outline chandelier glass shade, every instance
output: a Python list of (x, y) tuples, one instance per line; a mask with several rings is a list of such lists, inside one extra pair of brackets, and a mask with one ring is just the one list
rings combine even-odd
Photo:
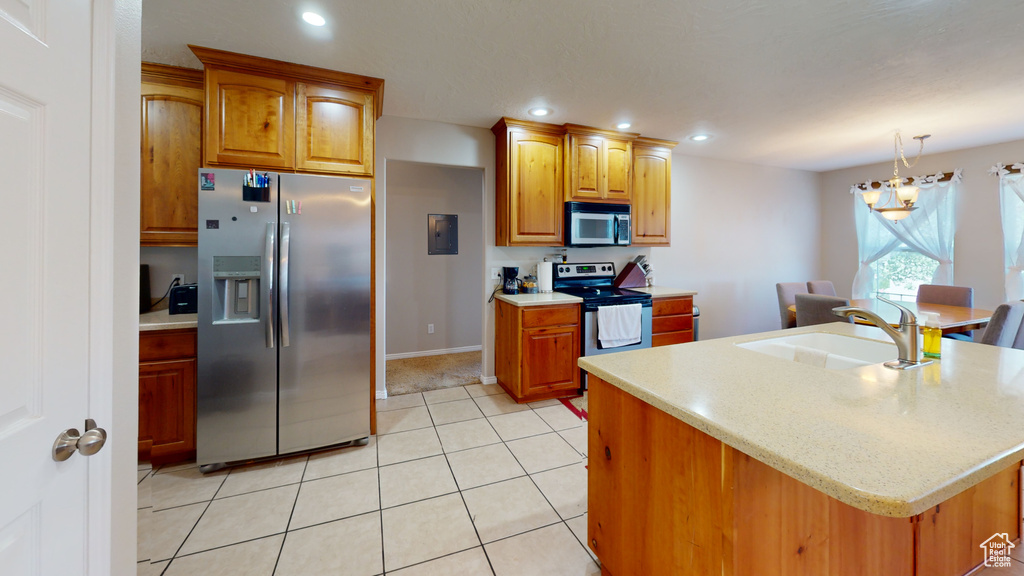
[[(919, 160), (923, 151), (924, 140), (931, 135), (914, 136), (914, 139), (919, 141), (920, 145), (919, 153), (913, 163), (908, 163), (903, 153), (902, 139), (900, 133), (896, 131), (894, 141), (894, 166), (893, 177), (884, 183), (879, 183), (879, 188), (875, 189), (869, 184), (866, 190), (861, 192), (861, 197), (870, 210), (880, 213), (886, 219), (896, 221), (906, 218), (912, 211), (917, 209), (914, 205), (918, 198), (919, 188), (910, 184), (904, 185), (898, 173), (900, 159), (907, 168), (913, 167)], [(884, 193), (885, 200), (881, 201)]]

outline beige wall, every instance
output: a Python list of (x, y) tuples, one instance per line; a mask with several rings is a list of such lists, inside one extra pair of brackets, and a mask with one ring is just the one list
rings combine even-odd
[[(482, 344), (482, 300), (479, 289), (483, 268), (483, 242), (482, 203), (483, 171), (479, 169), (456, 168), (389, 160), (387, 164), (388, 179), (386, 275), (386, 355), (392, 355), (477, 346)], [(454, 214), (458, 216), (458, 255), (427, 255), (427, 214)], [(434, 324), (434, 334), (428, 334), (427, 324)]]
[[(569, 261), (611, 261), (620, 267), (638, 254), (650, 254), (659, 284), (701, 291), (695, 300), (702, 310), (701, 337), (706, 338), (779, 328), (775, 282), (819, 278), (819, 176), (813, 173), (673, 155), (673, 244), (672, 248), (569, 249)], [(483, 276), (476, 281), (482, 307), (483, 371), (484, 381), (493, 381), (493, 304), (483, 304), (495, 284), (489, 278), (490, 268), (517, 265), (523, 275), (554, 248), (495, 247), (494, 240), (495, 141), (490, 130), (435, 122), (383, 116), (378, 123), (376, 147), (377, 302), (385, 302), (385, 285), (393, 280), (386, 272), (387, 237), (388, 165), (394, 160), (483, 169)], [(385, 330), (377, 330), (377, 384), (379, 397), (384, 393)], [(377, 326), (387, 327), (385, 306), (377, 306)]]
[[(1024, 140), (925, 156), (913, 169), (900, 169), (901, 177), (952, 171), (957, 168), (963, 169), (963, 180), (957, 211), (957, 231), (955, 239), (954, 272), (955, 284), (974, 287), (976, 306), (991, 309), (1003, 301), (1002, 236), (999, 217), (998, 179), (988, 174), (989, 168), (997, 162), (1008, 164), (1024, 160)], [(858, 265), (857, 245), (853, 209), (867, 209), (862, 201), (848, 193), (851, 185), (869, 180), (881, 180), (892, 174), (892, 161), (822, 173), (821, 267), (823, 276), (833, 281), (840, 293), (849, 294)]]
[(672, 155), (672, 247), (651, 249), (651, 256), (656, 284), (699, 291), (693, 302), (700, 308), (700, 338), (704, 339), (780, 329), (775, 283), (819, 278), (819, 177), (816, 173), (683, 156)]

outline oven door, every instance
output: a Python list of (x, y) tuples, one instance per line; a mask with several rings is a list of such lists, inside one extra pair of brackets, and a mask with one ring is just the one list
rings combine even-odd
[[(641, 311), (641, 339), (639, 343), (612, 348), (601, 348), (598, 340), (597, 309), (584, 311), (582, 328), (583, 334), (581, 356), (589, 356), (614, 353), (647, 348), (652, 346), (652, 308), (648, 301)], [(587, 375), (586, 371), (581, 370), (581, 390), (587, 390)]]
[(617, 222), (615, 214), (607, 213), (571, 212), (568, 219), (568, 246), (591, 246), (614, 245), (616, 241)]

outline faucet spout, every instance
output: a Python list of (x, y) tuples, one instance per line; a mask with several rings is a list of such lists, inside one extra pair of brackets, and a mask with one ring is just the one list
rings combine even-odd
[(885, 298), (879, 297), (878, 299), (894, 306), (900, 310), (901, 314), (899, 327), (895, 328), (871, 310), (850, 306), (833, 308), (833, 314), (842, 318), (856, 317), (861, 318), (882, 329), (896, 344), (898, 352), (898, 359), (883, 364), (888, 368), (900, 370), (930, 364), (931, 361), (919, 362), (917, 338), (918, 334), (916, 317), (912, 311), (903, 306)]

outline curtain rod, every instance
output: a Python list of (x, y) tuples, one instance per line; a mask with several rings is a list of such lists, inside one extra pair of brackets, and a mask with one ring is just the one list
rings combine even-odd
[(1002, 174), (1017, 174), (1024, 173), (1024, 163), (1015, 163), (1008, 165), (998, 164), (989, 169), (989, 173), (993, 175)]
[[(936, 182), (943, 182), (950, 181), (956, 172), (945, 172)], [(875, 181), (870, 182), (870, 186), (875, 189), (880, 188), (888, 182), (882, 182)], [(912, 184), (915, 182), (916, 177), (909, 177), (901, 180), (901, 183)], [(867, 183), (859, 183), (853, 187), (862, 190), (867, 190)], [(930, 176), (923, 176), (922, 178), (930, 178)]]

